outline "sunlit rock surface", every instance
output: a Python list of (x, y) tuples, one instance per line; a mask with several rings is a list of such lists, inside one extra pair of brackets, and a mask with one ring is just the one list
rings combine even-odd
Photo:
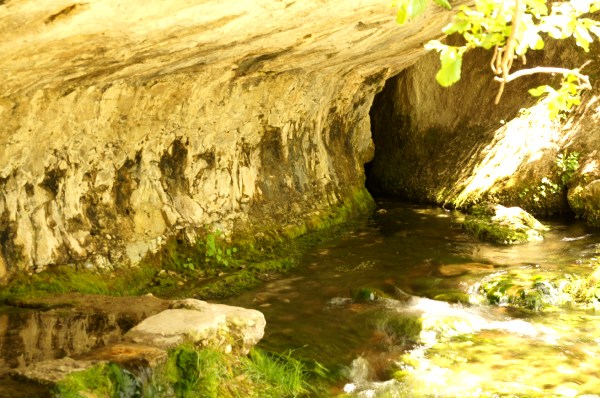
[[(396, 194), (414, 200), (464, 208), (486, 200), (509, 206), (519, 206), (536, 215), (568, 213), (572, 210), (592, 224), (600, 226), (599, 193), (595, 181), (600, 179), (598, 151), (600, 147), (599, 114), (598, 63), (600, 51), (597, 45), (586, 54), (569, 41), (557, 44), (549, 40), (545, 50), (528, 53), (526, 67), (543, 66), (579, 67), (588, 59), (593, 61), (584, 71), (590, 75), (594, 89), (584, 93), (582, 106), (561, 121), (549, 121), (547, 105), (530, 96), (527, 90), (545, 83), (558, 87), (558, 80), (545, 75), (520, 78), (507, 84), (499, 105), (493, 104), (499, 85), (494, 80), (489, 65), (491, 52), (475, 51), (465, 55), (461, 81), (449, 88), (442, 88), (432, 78), (440, 65), (436, 54), (427, 55), (386, 83), (385, 87), (375, 100), (371, 113), (375, 156), (370, 168), (369, 183), (372, 190)], [(561, 167), (557, 162), (560, 155), (566, 158), (578, 155), (579, 168)], [(523, 68), (518, 61), (514, 67)]]
[(208, 225), (225, 232), (238, 228), (253, 230), (299, 224), (351, 196), (364, 182), (363, 164), (373, 157), (369, 113), (372, 99), (387, 78), (414, 63), (423, 53), (422, 42), (438, 36), (450, 14), (433, 7), (411, 24), (401, 28), (394, 22), (394, 10), (385, 1), (361, 0), (302, 2), (288, 0), (244, 1), (140, 1), (94, 0), (83, 2), (47, 0), (10, 0), (0, 2), (0, 158), (0, 275), (21, 270), (41, 270), (53, 264), (78, 263), (101, 267), (134, 263), (178, 230), (191, 231)]
[(543, 233), (549, 229), (524, 210), (518, 207), (507, 207), (500, 205), (484, 204), (474, 207), (471, 214), (465, 217), (463, 228), (470, 233), (481, 240), (501, 244), (518, 244), (530, 242), (538, 242), (543, 240)]
[(210, 304), (203, 301), (192, 299), (187, 299), (174, 303), (173, 308), (147, 318), (135, 326), (124, 335), (125, 340), (166, 349), (174, 347), (186, 342), (191, 342), (199, 346), (210, 347), (221, 350), (226, 353), (232, 352), (247, 354), (254, 345), (263, 337), (266, 322), (263, 314), (256, 310), (218, 304)]

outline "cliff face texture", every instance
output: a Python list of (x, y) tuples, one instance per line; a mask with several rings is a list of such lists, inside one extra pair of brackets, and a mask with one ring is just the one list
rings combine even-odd
[(300, 226), (311, 218), (360, 196), (364, 182), (363, 164), (373, 157), (369, 112), (374, 97), (387, 78), (413, 64), (423, 53), (421, 43), (436, 36), (450, 15), (435, 7), (406, 27), (396, 26), (393, 9), (380, 0), (302, 2), (289, 0), (239, 1), (90, 0), (85, 2), (57, 0), (0, 0), (0, 243), (0, 276), (19, 271), (39, 271), (51, 265), (73, 263), (99, 267), (135, 263), (150, 250), (157, 249), (170, 236), (182, 230), (191, 234), (205, 226), (227, 232), (237, 228), (253, 231), (274, 227)]
[(429, 54), (388, 81), (374, 100), (371, 116), (375, 155), (370, 167), (368, 183), (371, 190), (395, 194), (414, 200), (462, 208), (487, 200), (509, 206), (518, 205), (537, 215), (573, 213), (593, 225), (600, 226), (600, 179), (599, 163), (600, 136), (598, 100), (600, 96), (599, 75), (600, 49), (596, 46), (587, 54), (570, 42), (549, 44), (545, 50), (529, 54), (526, 67), (547, 66), (579, 67), (587, 60), (593, 61), (584, 71), (589, 74), (594, 87), (583, 95), (582, 106), (560, 120), (549, 121), (547, 105), (530, 96), (527, 90), (545, 83), (558, 87), (559, 77), (540, 75), (515, 80), (507, 85), (499, 105), (493, 104), (499, 85), (492, 80), (489, 64), (491, 53), (482, 51), (469, 53), (465, 58), (461, 81), (447, 90), (431, 81), (439, 65), (435, 54)]

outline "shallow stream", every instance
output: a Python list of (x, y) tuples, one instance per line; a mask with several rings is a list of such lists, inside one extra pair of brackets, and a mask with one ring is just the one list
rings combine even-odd
[[(473, 295), (474, 287), (486, 278), (511, 272), (589, 275), (600, 250), (600, 233), (578, 222), (546, 221), (551, 230), (542, 242), (516, 246), (504, 246), (482, 243), (466, 235), (461, 228), (462, 213), (409, 204), (392, 200), (379, 200), (377, 211), (369, 221), (340, 237), (316, 247), (306, 254), (301, 266), (283, 279), (274, 280), (227, 303), (258, 309), (265, 314), (267, 321), (266, 335), (261, 344), (264, 348), (280, 351), (291, 347), (299, 355), (314, 359), (329, 367), (341, 364), (345, 367), (344, 380), (331, 391), (333, 395), (346, 393), (350, 396), (377, 397), (549, 397), (600, 397), (600, 379), (596, 378), (600, 365), (600, 313), (590, 309), (558, 308), (536, 311), (518, 310), (510, 306), (479, 303)], [(401, 321), (400, 329), (391, 319), (418, 319), (421, 330), (411, 336), (411, 324)]]
[[(587, 228), (583, 223), (568, 221), (545, 221), (551, 228), (543, 242), (516, 246), (501, 246), (479, 242), (465, 234), (461, 227), (462, 213), (385, 199), (378, 201), (378, 209), (369, 220), (340, 236), (308, 250), (298, 268), (281, 278), (267, 282), (260, 288), (226, 302), (230, 304), (259, 309), (267, 318), (266, 335), (259, 345), (273, 351), (295, 350), (293, 355), (315, 360), (330, 369), (341, 370), (342, 378), (330, 391), (330, 396), (374, 397), (600, 397), (600, 380), (596, 375), (600, 367), (600, 311), (563, 306), (534, 311), (518, 309), (504, 303), (492, 305), (481, 300), (476, 288), (496, 275), (573, 275), (577, 278), (591, 273), (600, 251), (600, 231)], [(43, 397), (44, 389), (6, 377), (10, 369), (37, 361), (78, 354), (118, 339), (136, 321), (114, 315), (62, 313), (60, 309), (41, 311), (0, 308), (0, 397)], [(549, 285), (540, 284), (544, 293)]]

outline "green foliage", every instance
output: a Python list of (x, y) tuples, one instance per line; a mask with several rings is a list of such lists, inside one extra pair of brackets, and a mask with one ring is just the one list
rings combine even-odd
[(427, 5), (427, 0), (403, 0), (399, 1), (393, 1), (392, 4), (393, 7), (398, 7), (398, 10), (396, 19), (399, 24), (404, 24), (409, 20), (422, 13), (425, 9)]
[(525, 199), (529, 197), (536, 203), (553, 195), (561, 194), (574, 174), (579, 168), (579, 152), (565, 152), (558, 155), (555, 161), (556, 167), (556, 176), (551, 178), (545, 176), (541, 178), (540, 182), (537, 186), (525, 188), (519, 195), (520, 199)]
[(61, 398), (84, 398), (90, 395), (86, 393), (92, 393), (96, 396), (100, 397), (121, 398), (134, 398), (141, 397), (142, 391), (141, 385), (131, 373), (115, 364), (111, 363), (94, 366), (84, 371), (74, 373), (54, 386), (52, 393), (54, 397)]
[(269, 354), (263, 351), (254, 349), (250, 353), (249, 358), (245, 362), (246, 371), (252, 381), (262, 390), (261, 397), (294, 397), (308, 394), (310, 387), (307, 380), (308, 376), (308, 372), (304, 364), (291, 356), (292, 352), (290, 351), (284, 354)]
[[(587, 76), (581, 74), (579, 69), (547, 68), (538, 68), (526, 69), (510, 74), (514, 58), (520, 57), (524, 61), (528, 50), (542, 50), (545, 45), (545, 37), (562, 40), (573, 37), (577, 45), (587, 52), (595, 36), (600, 38), (600, 22), (588, 16), (600, 9), (600, 0), (576, 0), (560, 2), (552, 2), (545, 0), (516, 0), (510, 1), (484, 0), (475, 0), (474, 7), (461, 6), (450, 23), (442, 31), (448, 35), (457, 34), (463, 36), (464, 44), (460, 46), (447, 45), (437, 40), (426, 43), (425, 48), (439, 52), (441, 64), (436, 79), (440, 85), (447, 87), (459, 81), (463, 55), (468, 51), (475, 48), (481, 48), (495, 51), (491, 64), (492, 70), (500, 84), (500, 89), (496, 99), (496, 104), (499, 100), (505, 84), (521, 76), (537, 73), (563, 74), (563, 79), (558, 90), (546, 85), (529, 90), (532, 95), (547, 97), (550, 115), (553, 119), (567, 112), (580, 103), (580, 93), (583, 89), (591, 88)], [(423, 11), (425, 7), (422, 1), (409, 0), (393, 1), (398, 10), (397, 22), (403, 24)], [(436, 4), (449, 8), (450, 4), (446, 1), (435, 0)]]
[(297, 397), (307, 395), (317, 387), (307, 381), (311, 373), (319, 375), (324, 368), (316, 368), (316, 373), (309, 371), (304, 363), (292, 357), (291, 352), (280, 354), (271, 354), (254, 348), (247, 357), (240, 357), (230, 354), (225, 354), (210, 348), (198, 348), (191, 345), (182, 345), (170, 351), (166, 362), (146, 374), (135, 375), (113, 363), (97, 365), (85, 371), (73, 373), (57, 384), (53, 390), (53, 396), (60, 398), (82, 398), (91, 396), (111, 398), (159, 398), (164, 397), (187, 398), (228, 398), (239, 397), (262, 398)]
[(237, 252), (237, 247), (226, 247), (222, 240), (217, 240), (221, 234), (221, 232), (217, 230), (215, 233), (211, 233), (207, 234), (204, 246), (205, 248), (205, 255), (206, 259), (210, 259), (220, 265), (227, 267), (230, 263), (233, 258), (233, 254)]
[(561, 183), (566, 186), (575, 172), (579, 169), (579, 158), (580, 154), (577, 152), (565, 152), (558, 155), (556, 161), (556, 165), (558, 169), (558, 172)]
[(529, 92), (532, 96), (537, 97), (545, 96), (546, 100), (548, 104), (549, 116), (551, 119), (562, 118), (574, 107), (581, 103), (581, 88), (579, 79), (580, 78), (573, 74), (567, 74), (563, 79), (558, 90), (555, 89), (547, 85), (543, 85), (529, 90)]
[(440, 41), (434, 40), (427, 43), (424, 47), (428, 50), (437, 50), (440, 54), (441, 67), (436, 75), (436, 79), (441, 86), (448, 87), (459, 81), (461, 77), (462, 61), (463, 55), (467, 48), (443, 45)]

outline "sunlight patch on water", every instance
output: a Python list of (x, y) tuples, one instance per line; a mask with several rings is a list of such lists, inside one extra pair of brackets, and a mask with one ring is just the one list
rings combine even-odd
[[(393, 377), (386, 381), (376, 381), (370, 378), (373, 373), (367, 360), (360, 357), (352, 363), (351, 382), (344, 387), (349, 396), (398, 397), (496, 397), (515, 396), (544, 397), (548, 396), (565, 397), (583, 396), (592, 397), (600, 390), (600, 379), (596, 379), (596, 370), (600, 368), (600, 346), (587, 344), (590, 338), (589, 330), (600, 328), (600, 317), (583, 313), (573, 314), (562, 314), (553, 321), (542, 317), (543, 323), (513, 318), (499, 313), (497, 307), (468, 307), (415, 297), (402, 304), (393, 300), (387, 300), (385, 305), (392, 310), (420, 315), (423, 321), (419, 345), (399, 356), (394, 367), (390, 371)], [(574, 332), (573, 327), (587, 325), (578, 332)]]

